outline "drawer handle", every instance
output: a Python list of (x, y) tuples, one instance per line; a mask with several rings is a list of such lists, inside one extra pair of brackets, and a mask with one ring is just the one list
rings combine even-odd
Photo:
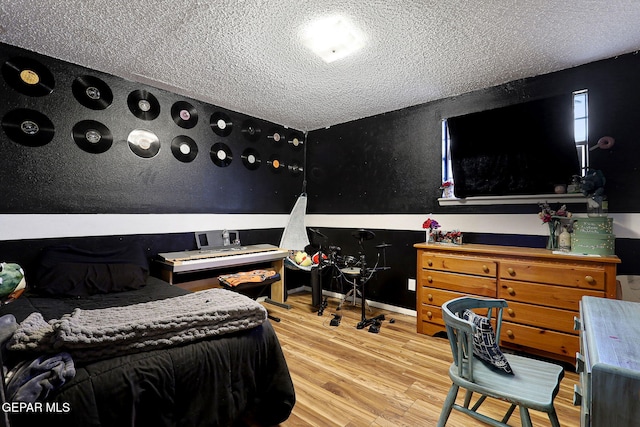
[(508, 314), (513, 317), (514, 315), (514, 310), (512, 308), (508, 308), (507, 311)]
[(507, 330), (506, 333), (509, 338), (513, 339), (515, 335), (513, 331), (511, 330)]
[(582, 391), (580, 387), (576, 384), (574, 384), (573, 404), (575, 406), (581, 406), (582, 404)]
[(433, 296), (432, 294), (428, 294), (427, 297), (427, 298), (429, 301), (433, 301)]
[(427, 265), (431, 267), (432, 265), (433, 267), (433, 263), (432, 260), (429, 259), (427, 262)]
[(596, 281), (595, 281), (594, 277), (593, 277), (589, 275), (585, 276), (585, 279), (588, 284), (595, 284)]
[(428, 318), (431, 319), (432, 319), (433, 315), (434, 314), (430, 311), (429, 311), (426, 313)]
[(576, 353), (576, 360), (575, 369), (576, 373), (583, 373), (585, 369), (585, 361), (584, 357), (581, 353), (577, 352)]
[(513, 268), (509, 267), (507, 270), (508, 274), (511, 276), (515, 276), (515, 270)]
[(433, 280), (432, 276), (428, 275), (430, 276), (427, 276), (427, 281), (430, 283), (434, 282), (433, 281)]
[(485, 273), (489, 273), (490, 271), (489, 267), (487, 265), (483, 265), (482, 268), (483, 272)]
[(508, 294), (513, 296), (514, 294), (515, 296), (515, 291), (512, 287), (508, 287), (507, 290)]

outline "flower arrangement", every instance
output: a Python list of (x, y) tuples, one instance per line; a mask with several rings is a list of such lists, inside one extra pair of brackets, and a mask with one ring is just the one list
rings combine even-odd
[(425, 229), (434, 230), (440, 228), (440, 224), (437, 221), (430, 218), (429, 218), (423, 223), (422, 228)]
[(459, 230), (447, 231), (445, 232), (438, 230), (433, 233), (434, 242), (442, 243), (455, 244), (459, 245), (462, 244), (462, 238), (463, 234)]
[(426, 243), (431, 243), (434, 241), (433, 236), (433, 231), (439, 228), (440, 228), (440, 224), (435, 220), (429, 218), (423, 223), (422, 228), (426, 230)]
[(441, 190), (443, 191), (442, 196), (444, 198), (454, 198), (453, 183), (451, 180), (447, 180), (441, 184), (440, 189)]
[(566, 225), (567, 231), (572, 232), (573, 221), (569, 219), (572, 217), (572, 213), (567, 210), (566, 205), (563, 205), (556, 210), (551, 209), (548, 203), (539, 204), (541, 210), (538, 214), (539, 218), (541, 219), (543, 224), (548, 224), (549, 230), (549, 236), (547, 245), (547, 249), (558, 249), (557, 234), (559, 225)]

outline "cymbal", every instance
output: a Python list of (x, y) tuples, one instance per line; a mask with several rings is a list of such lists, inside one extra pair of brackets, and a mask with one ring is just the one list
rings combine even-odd
[(363, 229), (360, 229), (353, 232), (352, 231), (352, 236), (360, 240), (369, 240), (374, 239), (375, 235), (372, 231)]
[(390, 247), (393, 245), (388, 243), (387, 243), (383, 243), (375, 246), (377, 247), (376, 248), (381, 249), (388, 248), (386, 247)]

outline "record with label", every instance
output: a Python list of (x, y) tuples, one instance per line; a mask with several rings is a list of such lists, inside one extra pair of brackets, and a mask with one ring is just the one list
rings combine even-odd
[(179, 126), (186, 129), (190, 129), (196, 126), (198, 119), (198, 115), (197, 111), (194, 106), (187, 102), (183, 101), (178, 101), (173, 104), (171, 108), (171, 115), (175, 123)]
[(49, 94), (53, 91), (55, 84), (55, 80), (52, 73), (48, 69), (48, 68), (36, 60), (24, 57), (15, 57), (6, 61), (2, 67), (2, 74), (6, 82), (14, 89), (23, 94), (30, 96), (44, 96)]
[(260, 155), (258, 151), (252, 148), (248, 148), (243, 151), (241, 158), (243, 163), (246, 168), (250, 170), (254, 170), (258, 169), (261, 163)]
[(22, 145), (33, 147), (42, 146), (50, 142), (53, 138), (55, 131), (54, 126), (50, 119), (45, 115), (37, 111), (29, 109), (16, 109), (6, 113), (2, 120), (2, 127), (8, 137), (12, 140)]
[(102, 80), (96, 77), (88, 75), (76, 77), (72, 84), (72, 92), (77, 101), (82, 105), (93, 110), (101, 110), (105, 109), (111, 105), (113, 101), (113, 94), (109, 86)]
[(282, 162), (278, 156), (274, 155), (272, 155), (266, 163), (270, 170), (275, 173), (279, 173), (287, 167), (282, 163)]
[(279, 128), (271, 128), (268, 133), (267, 138), (272, 145), (276, 147), (281, 147), (286, 139), (283, 129)]
[(153, 133), (149, 131), (141, 129), (136, 129), (131, 131), (127, 139), (128, 145), (132, 152), (141, 157), (146, 158), (154, 157), (160, 151), (160, 142), (157, 136)]
[(72, 130), (72, 136), (77, 145), (82, 149), (90, 153), (102, 153), (107, 151), (112, 146), (113, 138), (109, 129), (102, 123), (92, 120), (84, 120), (75, 124)]
[(222, 143), (215, 143), (212, 147), (210, 151), (210, 156), (214, 164), (220, 167), (224, 167), (228, 166), (231, 162), (233, 157), (230, 148), (226, 144)]
[(301, 174), (303, 170), (303, 169), (298, 163), (294, 162), (286, 167), (292, 176), (297, 176)]
[(145, 90), (135, 90), (128, 95), (127, 104), (131, 112), (140, 119), (149, 121), (157, 118), (160, 113), (160, 105), (156, 97), (151, 93)]
[(211, 116), (210, 121), (210, 125), (214, 133), (219, 136), (224, 137), (228, 136), (232, 132), (233, 124), (230, 118), (225, 114), (221, 112), (214, 112)]
[(304, 135), (298, 132), (292, 132), (289, 136), (287, 141), (290, 146), (295, 149), (302, 149), (304, 142)]
[(262, 131), (253, 120), (249, 119), (244, 121), (242, 125), (241, 132), (249, 141), (257, 141), (260, 137)]
[(190, 162), (196, 158), (198, 152), (198, 148), (196, 143), (193, 139), (189, 137), (184, 135), (176, 136), (172, 141), (171, 146), (171, 150), (175, 158), (182, 162)]

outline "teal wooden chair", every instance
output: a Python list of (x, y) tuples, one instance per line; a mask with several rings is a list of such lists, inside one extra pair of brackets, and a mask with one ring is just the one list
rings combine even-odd
[[(437, 426), (444, 427), (453, 409), (457, 410), (485, 423), (494, 426), (508, 427), (507, 423), (513, 412), (518, 406), (523, 427), (532, 427), (529, 409), (546, 412), (553, 427), (560, 426), (554, 406), (554, 400), (559, 390), (560, 382), (564, 375), (564, 369), (559, 365), (521, 356), (501, 353), (498, 346), (502, 319), (502, 311), (507, 305), (506, 301), (501, 299), (485, 299), (469, 297), (461, 297), (442, 304), (442, 315), (445, 323), (454, 361), (449, 370), (449, 375), (453, 383), (444, 402)], [(500, 356), (504, 356), (514, 374), (508, 374), (474, 356), (474, 334), (479, 333), (478, 318), (485, 325), (493, 318), (495, 324), (495, 346)], [(493, 398), (512, 403), (500, 422), (477, 411), (487, 397)], [(463, 405), (456, 404), (456, 399), (460, 388), (466, 389)], [(473, 393), (480, 395), (474, 404), (470, 408)], [(478, 315), (465, 314), (466, 309)], [(472, 316), (470, 320), (464, 320), (465, 316)]]

